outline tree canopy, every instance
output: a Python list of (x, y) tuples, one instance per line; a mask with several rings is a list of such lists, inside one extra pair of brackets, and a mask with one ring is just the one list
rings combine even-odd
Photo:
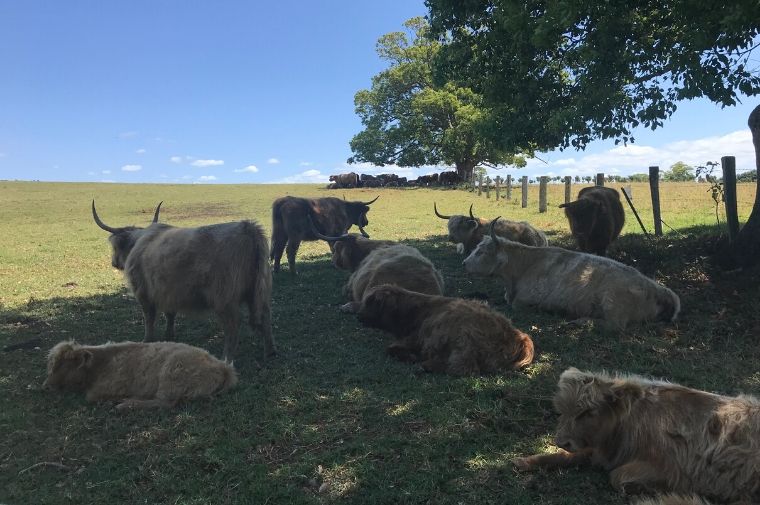
[(428, 25), (423, 17), (409, 19), (405, 24), (408, 32), (394, 32), (382, 36), (377, 43), (377, 51), (380, 57), (390, 63), (390, 67), (372, 78), (372, 89), (358, 91), (355, 96), (356, 111), (365, 128), (349, 142), (353, 153), (348, 162), (368, 162), (378, 165), (418, 166), (440, 164), (455, 165), (461, 177), (469, 177), (475, 165), (484, 164), (492, 166), (507, 164), (525, 165), (524, 158), (513, 155), (520, 150), (504, 150), (481, 135), (483, 125), (491, 123), (490, 117), (491, 111), (483, 105), (483, 98), (470, 88), (447, 82), (436, 85), (433, 80), (433, 62), (443, 43), (427, 37)]
[(663, 181), (669, 181), (678, 182), (693, 181), (695, 178), (693, 167), (681, 161), (678, 161), (671, 166), (669, 171), (666, 171), (663, 175)]
[(703, 97), (723, 106), (734, 105), (742, 94), (760, 94), (760, 77), (750, 59), (760, 28), (760, 11), (755, 0), (716, 2), (709, 0), (557, 0), (549, 3), (542, 0), (427, 0), (432, 36), (449, 41), (437, 55), (436, 79), (469, 87), (482, 95), (493, 112), (490, 127), (484, 129), (503, 149), (568, 147), (583, 148), (594, 139), (614, 138), (618, 141), (633, 142), (631, 130), (641, 124), (655, 130), (675, 111), (679, 100)]

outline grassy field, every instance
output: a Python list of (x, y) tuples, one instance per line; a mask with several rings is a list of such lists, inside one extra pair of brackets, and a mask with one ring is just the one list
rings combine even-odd
[[(443, 213), (465, 213), (472, 202), (478, 215), (525, 220), (546, 231), (553, 243), (573, 248), (560, 204), (563, 187), (550, 185), (550, 212), (537, 214), (537, 187), (532, 187), (529, 208), (462, 191), (429, 189), (328, 191), (314, 186), (241, 185), (233, 186), (74, 184), (0, 182), (0, 346), (40, 338), (39, 348), (0, 353), (0, 504), (164, 503), (181, 504), (230, 503), (318, 503), (551, 504), (628, 503), (611, 490), (605, 474), (592, 468), (518, 475), (508, 461), (515, 456), (550, 450), (555, 420), (550, 401), (559, 374), (568, 366), (644, 373), (715, 392), (760, 394), (760, 273), (719, 271), (709, 261), (722, 229), (715, 227), (714, 206), (704, 184), (662, 184), (663, 219), (676, 230), (649, 244), (628, 209), (625, 233), (613, 248), (611, 256), (656, 278), (680, 294), (684, 311), (674, 325), (644, 325), (613, 334), (592, 326), (569, 326), (560, 316), (507, 307), (498, 281), (469, 278), (445, 233), (445, 222), (432, 215), (433, 200)], [(95, 197), (101, 219), (113, 226), (149, 224), (155, 205), (163, 199), (162, 222), (185, 226), (254, 218), (269, 230), (271, 200), (286, 194), (369, 200), (379, 192), (382, 196), (371, 208), (367, 230), (374, 238), (401, 240), (417, 247), (442, 270), (450, 296), (483, 296), (534, 338), (538, 358), (523, 372), (477, 378), (456, 378), (421, 373), (384, 355), (389, 336), (361, 327), (353, 317), (338, 312), (347, 273), (332, 268), (325, 243), (305, 243), (299, 255), (301, 274), (293, 278), (286, 269), (274, 278), (274, 334), (281, 354), (258, 371), (252, 363), (263, 354), (263, 344), (245, 329), (237, 366), (241, 379), (238, 388), (213, 400), (193, 402), (169, 412), (115, 413), (112, 404), (89, 404), (79, 395), (59, 395), (41, 390), (47, 349), (64, 338), (91, 344), (142, 338), (142, 315), (124, 284), (122, 274), (111, 267), (107, 235), (92, 222), (89, 205)], [(212, 317), (178, 318), (178, 340), (222, 354), (221, 328)], [(634, 201), (649, 229), (653, 226), (646, 184), (633, 185)], [(739, 185), (740, 219), (746, 219), (754, 197), (754, 185)]]

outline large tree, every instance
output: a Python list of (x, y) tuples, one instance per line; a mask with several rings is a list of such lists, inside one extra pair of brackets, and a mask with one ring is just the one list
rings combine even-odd
[[(752, 57), (760, 31), (760, 11), (757, 0), (714, 1), (701, 0), (426, 0), (431, 25), (430, 36), (449, 41), (438, 54), (436, 78), (469, 87), (482, 96), (492, 111), (492, 126), (486, 129), (503, 149), (517, 149), (527, 141), (544, 148), (585, 147), (591, 140), (608, 138), (632, 143), (631, 131), (640, 124), (655, 129), (674, 113), (680, 100), (705, 97), (722, 106), (735, 105), (742, 94), (750, 96), (760, 94), (760, 76)], [(741, 265), (760, 262), (760, 199), (756, 199), (754, 210), (738, 239), (733, 255)], [(760, 149), (760, 113), (756, 110), (750, 118), (756, 149)], [(504, 123), (513, 128), (502, 131)]]
[(663, 180), (666, 181), (679, 182), (692, 181), (695, 179), (694, 168), (682, 161), (678, 161), (671, 166), (669, 171), (666, 171), (663, 175)]
[(405, 24), (408, 32), (395, 32), (384, 35), (378, 40), (377, 51), (380, 57), (390, 63), (390, 67), (372, 78), (372, 89), (359, 91), (355, 96), (356, 113), (360, 116), (364, 129), (349, 142), (353, 153), (348, 162), (368, 162), (381, 166), (392, 164), (403, 166), (416, 166), (442, 164), (454, 165), (462, 178), (469, 178), (476, 165), (496, 166), (506, 164), (524, 165), (524, 158), (514, 152), (530, 152), (531, 143), (518, 150), (505, 150), (490, 142), (482, 135), (483, 125), (491, 123), (490, 110), (483, 106), (483, 98), (470, 88), (445, 82), (435, 85), (432, 78), (433, 62), (443, 43), (427, 37), (428, 25), (423, 17), (409, 19)]

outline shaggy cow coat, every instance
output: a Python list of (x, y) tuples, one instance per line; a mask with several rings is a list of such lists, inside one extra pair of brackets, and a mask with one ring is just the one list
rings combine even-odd
[(390, 332), (399, 339), (387, 348), (388, 353), (401, 360), (420, 364), (423, 370), (461, 376), (495, 373), (522, 368), (532, 362), (534, 353), (533, 343), (528, 335), (516, 329), (506, 317), (490, 309), (484, 302), (416, 293), (397, 286), (384, 285), (369, 290), (364, 297), (358, 312), (359, 319), (363, 324)]
[(565, 213), (570, 225), (571, 231), (581, 251), (604, 256), (609, 246), (618, 236), (625, 222), (625, 216), (618, 191), (614, 189), (600, 186), (582, 188), (576, 201), (558, 206), (565, 209)]
[(90, 346), (80, 345), (72, 341), (63, 341), (53, 347), (48, 355), (47, 376), (44, 387), (85, 393), (87, 401), (120, 400), (117, 409), (162, 407), (167, 408), (172, 407), (179, 401), (199, 397), (209, 397), (227, 390), (237, 383), (237, 375), (232, 364), (218, 360), (204, 350), (181, 343), (169, 342), (141, 343), (127, 342)]
[(337, 268), (352, 272), (356, 270), (364, 259), (373, 251), (380, 248), (398, 245), (397, 242), (385, 240), (372, 240), (356, 234), (351, 234), (333, 243), (333, 248), (332, 263)]
[(385, 284), (396, 285), (420, 293), (439, 295), (443, 295), (444, 285), (443, 277), (429, 260), (416, 249), (409, 246), (399, 244), (374, 250), (363, 260), (349, 278), (344, 290), (352, 301), (343, 306), (343, 310), (354, 313), (368, 289)]
[(610, 259), (554, 247), (535, 248), (487, 235), (476, 249), (464, 261), (466, 271), (475, 274), (500, 277), (506, 285), (505, 299), (512, 304), (535, 306), (542, 309), (561, 312), (574, 317), (587, 317), (601, 319), (612, 328), (622, 328), (631, 322), (654, 321), (670, 321), (675, 319), (680, 309), (680, 300), (675, 293), (632, 268)]
[(760, 499), (760, 401), (750, 396), (728, 397), (633, 375), (613, 375), (585, 372), (570, 368), (561, 375), (554, 401), (555, 408), (560, 414), (555, 443), (564, 450), (561, 454), (539, 455), (515, 460), (519, 469), (530, 469), (540, 466), (564, 466), (574, 463), (590, 462), (609, 471), (612, 486), (623, 492), (670, 492), (682, 494), (695, 494), (722, 502), (739, 501), (757, 503)]

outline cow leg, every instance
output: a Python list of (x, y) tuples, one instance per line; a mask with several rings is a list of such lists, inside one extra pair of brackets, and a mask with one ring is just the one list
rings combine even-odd
[(576, 452), (570, 452), (560, 449), (558, 453), (531, 455), (533, 456), (515, 458), (511, 461), (519, 471), (531, 471), (541, 467), (550, 468), (560, 468), (590, 464), (593, 452), (592, 449), (586, 449)]
[(391, 344), (386, 348), (386, 352), (391, 356), (401, 361), (406, 362), (415, 363), (419, 361), (419, 355), (413, 349), (409, 347), (402, 341), (398, 341)]
[(301, 241), (291, 238), (287, 244), (286, 252), (288, 260), (289, 267), (291, 274), (296, 274), (296, 254), (300, 246)]
[(176, 313), (172, 312), (166, 312), (164, 313), (166, 320), (166, 326), (164, 338), (165, 341), (173, 341), (175, 338), (174, 328)]
[(344, 313), (356, 313), (358, 312), (361, 305), (361, 303), (359, 302), (349, 302), (345, 304), (344, 304), (339, 307), (339, 310)]
[(617, 468), (610, 473), (610, 481), (612, 486), (617, 490), (626, 494), (652, 493), (664, 490), (666, 483), (663, 479), (663, 473), (649, 462), (641, 461), (632, 461)]
[(237, 351), (239, 340), (239, 330), (240, 316), (239, 311), (237, 308), (233, 310), (228, 310), (218, 313), (218, 316), (224, 327), (225, 336), (224, 347), (224, 360), (231, 362), (233, 361)]
[(252, 330), (261, 334), (263, 338), (265, 350), (265, 357), (275, 357), (277, 353), (272, 334), (271, 313), (271, 306), (268, 300), (250, 300), (248, 305), (249, 309), (249, 324)]
[(274, 262), (273, 268), (274, 272), (280, 272), (280, 262), (288, 240), (286, 235), (283, 233), (274, 233), (273, 231), (270, 257)]
[(141, 302), (144, 318), (144, 326), (145, 328), (144, 341), (149, 342), (155, 341), (155, 336), (154, 332), (156, 313), (156, 306), (147, 302)]
[(115, 407), (118, 412), (123, 412), (131, 410), (158, 408), (172, 408), (176, 405), (177, 401), (157, 399), (150, 400), (130, 399), (125, 399)]

